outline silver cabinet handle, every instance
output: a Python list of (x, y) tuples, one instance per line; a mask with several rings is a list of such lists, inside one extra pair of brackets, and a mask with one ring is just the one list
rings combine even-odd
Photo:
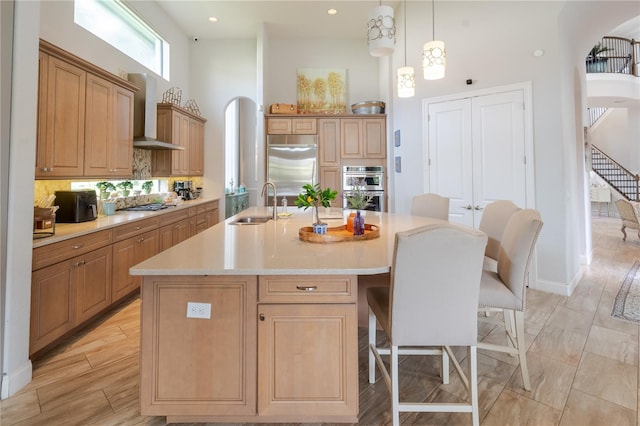
[(313, 285), (314, 286), (298, 286), (300, 285), (296, 286), (297, 289), (303, 291), (313, 291), (317, 290), (317, 286)]
[(77, 244), (71, 247), (74, 249), (79, 249), (83, 247), (85, 245), (83, 244)]
[(265, 315), (261, 313), (260, 315), (259, 313), (259, 317), (260, 321), (265, 321)]

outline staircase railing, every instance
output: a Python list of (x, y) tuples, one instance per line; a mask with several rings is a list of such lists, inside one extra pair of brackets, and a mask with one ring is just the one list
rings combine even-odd
[(620, 37), (606, 36), (597, 44), (601, 47), (601, 51), (595, 55), (589, 54), (586, 58), (587, 73), (618, 73), (639, 76), (640, 68), (640, 42), (633, 39), (628, 39)]
[(629, 171), (599, 149), (592, 145), (591, 149), (592, 159), (592, 170), (627, 199), (631, 201), (640, 201), (640, 176)]

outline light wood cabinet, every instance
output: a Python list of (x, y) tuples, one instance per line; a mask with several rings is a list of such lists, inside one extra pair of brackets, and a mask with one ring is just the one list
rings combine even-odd
[(174, 104), (158, 104), (157, 111), (157, 135), (158, 139), (180, 146), (184, 150), (160, 150), (152, 152), (152, 175), (157, 176), (195, 176), (204, 175), (204, 126), (206, 119), (196, 116)]
[(191, 117), (189, 120), (189, 145), (188, 149), (189, 161), (188, 160), (189, 168), (189, 176), (204, 176), (204, 123)]
[(341, 159), (358, 159), (362, 158), (371, 159), (381, 159), (386, 158), (386, 120), (382, 118), (350, 118), (341, 120)]
[[(256, 291), (256, 276), (196, 277), (164, 277), (145, 277), (142, 293), (140, 408), (142, 415), (160, 415), (169, 417), (174, 416), (205, 416), (256, 415)], [(210, 305), (210, 318), (187, 318), (186, 307), (189, 302), (201, 303)]]
[(317, 118), (267, 118), (267, 134), (317, 134)]
[(132, 173), (133, 151), (133, 92), (138, 89), (132, 84), (43, 40), (40, 40), (38, 106), (38, 122), (35, 167), (35, 178), (114, 177), (130, 177)]
[(32, 273), (31, 288), (30, 344), (29, 353), (32, 354), (59, 338), (82, 322), (108, 307), (111, 302), (111, 292), (110, 294), (112, 259), (110, 231), (102, 231), (98, 236), (92, 235), (80, 237), (34, 250), (33, 264), (41, 266)]
[(159, 251), (165, 250), (189, 238), (195, 234), (196, 224), (196, 217), (191, 218), (189, 217), (165, 226), (164, 226), (159, 229)]
[(132, 173), (133, 151), (133, 92), (118, 86), (104, 79), (89, 73), (87, 77), (86, 103), (84, 175), (98, 177), (130, 177)]
[(330, 187), (331, 188), (338, 191), (338, 193), (334, 201), (331, 202), (332, 207), (342, 207), (342, 171), (340, 167), (320, 167), (319, 177), (319, 181), (322, 188)]
[(50, 178), (83, 175), (85, 114), (86, 71), (81, 68), (64, 61), (40, 52), (40, 62), (38, 121), (35, 174), (36, 178)]
[(258, 331), (258, 416), (307, 416), (314, 419), (323, 416), (350, 416), (356, 420), (358, 412), (358, 397), (357, 312), (356, 308), (357, 290), (357, 276), (268, 276), (259, 278)]
[(318, 122), (318, 141), (319, 163), (320, 167), (324, 167), (328, 166), (339, 167), (341, 163), (341, 119), (320, 119)]
[(213, 226), (219, 222), (219, 204), (217, 200), (215, 200), (204, 204), (197, 207), (196, 222), (196, 233), (199, 233)]
[(114, 302), (122, 298), (140, 287), (141, 277), (129, 275), (129, 269), (136, 264), (153, 256), (159, 252), (159, 234), (157, 229), (131, 237), (113, 244), (113, 268), (112, 291), (112, 299)]
[(91, 318), (96, 314), (109, 307), (111, 303), (112, 251), (112, 247), (108, 246), (101, 249), (91, 252), (77, 260), (76, 265), (79, 264), (75, 270), (77, 285), (77, 322), (81, 323)]

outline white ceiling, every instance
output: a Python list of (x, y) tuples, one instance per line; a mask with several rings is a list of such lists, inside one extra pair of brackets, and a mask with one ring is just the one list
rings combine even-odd
[[(271, 37), (326, 38), (347, 39), (366, 38), (368, 12), (380, 3), (376, 0), (291, 0), (279, 1), (269, 0), (201, 1), (156, 0), (160, 5), (175, 21), (184, 32), (192, 37), (197, 37), (201, 40), (218, 39), (255, 38), (259, 28), (264, 21), (267, 32)], [(396, 8), (400, 1), (385, 1), (381, 3)], [(337, 15), (329, 16), (326, 11), (332, 7), (338, 10)], [(212, 23), (207, 20), (211, 16), (218, 17), (218, 23)]]

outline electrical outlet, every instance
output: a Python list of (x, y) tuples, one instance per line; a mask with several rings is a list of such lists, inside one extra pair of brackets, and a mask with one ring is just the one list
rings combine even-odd
[(192, 318), (211, 319), (211, 304), (209, 303), (187, 302), (187, 318)]

